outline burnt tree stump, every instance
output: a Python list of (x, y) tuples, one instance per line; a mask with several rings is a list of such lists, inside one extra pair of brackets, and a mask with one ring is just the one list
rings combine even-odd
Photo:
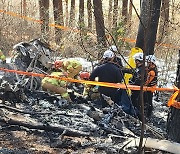
[[(167, 128), (168, 138), (176, 142), (180, 143), (180, 109), (174, 108), (176, 107), (170, 107), (169, 114), (168, 113)], [(176, 86), (179, 88), (180, 88), (180, 49), (179, 52), (179, 58), (177, 68)], [(177, 96), (177, 101), (180, 102), (180, 95)]]
[(167, 128), (168, 138), (176, 142), (180, 143), (180, 109), (177, 109), (173, 107), (171, 107), (169, 112), (167, 124)]

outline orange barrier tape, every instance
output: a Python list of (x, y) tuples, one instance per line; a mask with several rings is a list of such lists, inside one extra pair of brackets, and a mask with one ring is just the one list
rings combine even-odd
[[(2, 13), (16, 17), (21, 18), (27, 21), (30, 21), (35, 22), (41, 24), (45, 23), (41, 20), (36, 19), (29, 17), (18, 14), (13, 12), (2, 10), (0, 10), (0, 13)], [(70, 30), (75, 32), (79, 32), (79, 30), (77, 29), (75, 29), (67, 27), (52, 23), (48, 24), (49, 27), (53, 27), (67, 31)], [(93, 34), (89, 32), (90, 33), (86, 33), (89, 35), (93, 35)]]
[[(64, 81), (80, 83), (85, 84), (95, 85), (108, 87), (117, 88), (126, 89), (128, 88), (132, 90), (140, 90), (140, 86), (131, 85), (127, 85), (123, 84), (115, 83), (99, 82), (95, 81), (79, 80), (70, 78), (62, 77), (53, 76), (44, 74), (37, 73), (31, 72), (27, 72), (15, 70), (11, 70), (3, 68), (0, 68), (0, 71), (8, 72), (12, 73), (16, 73), (22, 75), (32, 76), (44, 78), (44, 77), (55, 78), (60, 80), (64, 80)], [(150, 87), (144, 86), (143, 89), (143, 91), (150, 91), (154, 92), (155, 90), (158, 91), (164, 91), (175, 92), (170, 98), (168, 102), (168, 107), (172, 106), (178, 109), (180, 109), (180, 102), (178, 102), (175, 100), (179, 93), (180, 93), (180, 89), (174, 86), (173, 88), (168, 88)]]
[(180, 109), (180, 102), (177, 102), (176, 99), (179, 94), (180, 94), (180, 90), (179, 90), (175, 92), (170, 98), (168, 102), (168, 107), (171, 107), (172, 106), (178, 109)]
[(175, 108), (178, 109), (180, 109), (180, 102), (174, 101), (175, 102), (171, 105)]
[[(21, 18), (28, 21), (32, 21), (40, 24), (43, 24), (44, 22), (40, 20), (25, 16), (12, 12), (3, 10), (0, 10), (0, 13), (2, 13), (16, 17)], [(79, 32), (79, 30), (77, 29), (75, 29), (67, 27), (52, 23), (48, 24), (49, 27), (54, 27), (65, 30), (68, 31), (66, 30), (71, 30), (75, 32)], [(180, 46), (176, 46), (171, 44), (162, 44), (156, 43), (156, 44), (161, 46), (170, 48), (179, 49), (180, 47)], [(123, 38), (119, 37), (119, 40), (121, 40), (125, 42), (129, 42), (134, 43), (137, 41), (135, 39)], [(88, 32), (87, 34), (93, 36), (93, 33)]]
[[(107, 87), (116, 88), (126, 89), (128, 88), (132, 90), (140, 90), (140, 86), (132, 85), (128, 85), (117, 83), (100, 82), (96, 81), (79, 80), (70, 78), (63, 77), (59, 77), (43, 74), (31, 72), (27, 72), (16, 70), (11, 70), (3, 68), (0, 68), (1, 71), (15, 73), (22, 75), (32, 76), (44, 78), (44, 77), (55, 78), (60, 80), (64, 80), (64, 81), (80, 83), (85, 84), (95, 85)], [(160, 91), (167, 91), (171, 92), (178, 91), (178, 88), (177, 87), (169, 88), (150, 87), (144, 86), (143, 89), (145, 91), (150, 91), (154, 92), (155, 90)]]
[(16, 17), (18, 17), (24, 19), (28, 21), (33, 21), (34, 22), (41, 23), (42, 25), (43, 21), (31, 18), (31, 17), (24, 16), (13, 12), (2, 10), (0, 10), (0, 13), (2, 13)]
[(169, 107), (172, 106), (179, 93), (179, 91), (176, 91), (170, 98), (168, 102), (168, 105)]

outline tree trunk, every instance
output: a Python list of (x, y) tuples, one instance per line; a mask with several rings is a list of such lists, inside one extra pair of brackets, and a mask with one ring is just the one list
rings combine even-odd
[(65, 0), (65, 25), (68, 26), (68, 20), (69, 22), (68, 13), (69, 15), (68, 7), (68, 3), (69, 5), (68, 0)]
[(95, 22), (96, 26), (97, 40), (99, 45), (104, 45), (102, 46), (106, 47), (106, 40), (105, 31), (104, 20), (102, 8), (102, 1), (100, 0), (93, 0), (94, 10)]
[(22, 1), (23, 5), (22, 3), (22, 9), (23, 7), (22, 12), (23, 16), (26, 16), (27, 14), (27, 5), (26, 0), (24, 0)]
[(118, 12), (118, 0), (114, 0), (114, 4), (113, 13), (113, 28), (116, 28), (117, 26)]
[[(62, 0), (53, 0), (53, 4), (54, 16), (54, 21), (56, 25), (58, 25), (63, 26), (64, 24), (63, 17), (63, 13)], [(57, 44), (59, 44), (62, 37), (62, 30), (59, 28), (55, 27), (55, 40)]]
[(70, 15), (69, 25), (70, 27), (74, 26), (75, 22), (75, 0), (71, 0), (71, 4)]
[(158, 42), (162, 42), (163, 40), (161, 39), (165, 38), (163, 37), (167, 35), (168, 31), (169, 16), (169, 0), (163, 0), (162, 3), (161, 11), (161, 15), (159, 27), (159, 33)]
[[(22, 3), (22, 14), (23, 16), (27, 16), (27, 4), (26, 0), (23, 0)], [(27, 20), (22, 21), (24, 22), (24, 25), (25, 27), (29, 25), (28, 24)]]
[[(180, 143), (180, 109), (179, 109), (172, 107), (171, 107), (168, 115), (167, 128), (168, 138), (176, 142)], [(177, 70), (176, 85), (179, 89), (180, 87), (180, 49), (179, 51), (179, 58), (178, 63), (177, 67), (178, 66)], [(177, 101), (180, 102), (180, 95), (177, 96)]]
[(132, 1), (132, 4), (130, 1), (129, 4), (129, 10), (128, 17), (128, 21), (131, 22), (132, 16), (132, 5), (133, 1), (134, 0), (130, 0)]
[(79, 0), (79, 25), (80, 29), (84, 28), (85, 27), (84, 18), (84, 0)]
[[(129, 3), (129, 8), (128, 12), (129, 10), (128, 15), (127, 23), (128, 31), (132, 31), (131, 27), (132, 23), (132, 13), (133, 3), (132, 5), (133, 1), (134, 0), (130, 0)], [(131, 2), (132, 2), (132, 3), (131, 4)]]
[(48, 42), (49, 34), (49, 0), (39, 0), (39, 5), (40, 15), (40, 19), (43, 23), (41, 25), (41, 32), (44, 39)]
[(122, 3), (122, 16), (125, 23), (127, 22), (128, 16), (128, 0), (123, 0)]
[(88, 19), (88, 28), (91, 32), (92, 30), (92, 5), (91, 0), (87, 0), (87, 5)]
[(109, 0), (109, 4), (108, 17), (108, 25), (109, 29), (111, 29), (112, 23), (112, 0)]
[(153, 54), (154, 54), (154, 46), (155, 46), (157, 30), (160, 13), (161, 0), (143, 0), (141, 6), (141, 13), (140, 15), (141, 21), (139, 25), (138, 33), (136, 41), (136, 47), (142, 48), (146, 55)]
[[(21, 15), (24, 17), (28, 16), (27, 15), (27, 5), (26, 0), (21, 0)], [(28, 23), (26, 19), (24, 18), (22, 23), (21, 21), (21, 29), (23, 29), (23, 27), (28, 27)], [(22, 37), (24, 32), (23, 30), (21, 34), (21, 39), (24, 39)]]
[(2, 35), (3, 37), (2, 32), (2, 28), (0, 26), (0, 43), (2, 40)]

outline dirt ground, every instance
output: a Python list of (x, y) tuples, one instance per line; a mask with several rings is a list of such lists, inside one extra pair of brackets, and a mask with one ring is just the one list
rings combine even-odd
[[(57, 150), (50, 147), (47, 142), (47, 139), (43, 138), (43, 136), (39, 136), (29, 133), (28, 133), (25, 131), (17, 131), (1, 130), (0, 133), (0, 147), (5, 150), (6, 148), (8, 153), (8, 150), (12, 150), (12, 154), (14, 150), (14, 153), (32, 153), (36, 154), (45, 153), (58, 153), (58, 151)], [(3, 152), (4, 151), (0, 152), (3, 153)]]
[[(64, 145), (64, 148), (60, 148), (58, 147), (54, 148), (49, 138), (48, 138), (44, 136), (47, 136), (42, 133), (22, 131), (5, 130), (1, 130), (0, 133), (0, 154), (105, 154), (107, 153), (102, 150), (98, 150), (94, 148), (90, 147), (80, 149), (75, 147), (71, 145), (68, 146)], [(76, 137), (67, 137), (66, 135), (65, 140), (71, 140), (74, 142), (79, 143), (83, 141), (84, 139)]]
[[(45, 137), (47, 136), (42, 133), (38, 132), (29, 132), (25, 131), (9, 130), (13, 128), (5, 128), (4, 126), (5, 130), (1, 129), (0, 132), (0, 154), (45, 154), (70, 154), (68, 153), (74, 154), (78, 153), (77, 154), (81, 153), (86, 154), (90, 153), (99, 154), (104, 153), (103, 151), (99, 151), (94, 149), (94, 148), (79, 149), (71, 148), (54, 148), (50, 146), (53, 146), (49, 138)], [(74, 138), (73, 137), (74, 142), (75, 140), (80, 142), (81, 140), (81, 138)], [(68, 137), (66, 138), (71, 139), (73, 139), (69, 137)]]

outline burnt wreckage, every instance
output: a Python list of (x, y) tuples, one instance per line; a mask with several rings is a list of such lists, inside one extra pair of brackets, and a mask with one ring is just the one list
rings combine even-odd
[[(90, 146), (100, 149), (108, 150), (112, 152), (120, 152), (126, 146), (130, 139), (139, 137), (141, 132), (140, 124), (142, 123), (138, 119), (131, 116), (125, 112), (123, 105), (114, 104), (104, 109), (98, 107), (100, 99), (93, 100), (89, 98), (84, 99), (81, 95), (77, 95), (72, 89), (69, 93), (73, 103), (70, 104), (59, 95), (53, 95), (47, 92), (41, 91), (41, 78), (28, 76), (5, 72), (0, 81), (0, 98), (2, 101), (0, 108), (5, 108), (19, 113), (17, 114), (25, 114), (39, 122), (37, 126), (30, 122), (28, 123), (18, 122), (10, 116), (1, 116), (0, 121), (10, 125), (18, 125), (26, 127), (30, 129), (38, 129), (51, 132), (50, 141), (54, 147), (65, 148), (84, 148)], [(51, 67), (48, 63), (53, 61), (52, 57), (54, 52), (47, 46), (47, 44), (37, 39), (36, 39), (27, 43), (22, 42), (14, 46), (14, 49), (16, 53), (9, 64), (2, 64), (4, 68), (19, 70), (30, 72), (43, 73), (48, 74)], [(72, 136), (78, 136), (99, 137), (98, 142), (96, 143), (89, 140), (86, 142), (74, 145), (76, 143), (69, 140), (63, 139), (61, 143), (55, 143), (58, 139), (58, 137), (63, 135)], [(150, 126), (146, 124), (146, 130), (145, 137), (155, 137), (159, 139), (165, 139), (165, 128), (161, 125), (162, 129), (160, 130), (154, 126)], [(103, 139), (111, 137), (111, 142), (107, 142)], [(15, 108), (18, 103), (21, 107)], [(83, 86), (77, 86), (76, 88), (83, 88)], [(82, 91), (82, 89), (77, 90)]]
[[(14, 105), (19, 102), (26, 102), (30, 100), (32, 100), (33, 95), (34, 99), (45, 100), (53, 102), (59, 102), (59, 105), (63, 105), (62, 106), (68, 102), (62, 98), (58, 95), (53, 96), (47, 92), (41, 91), (41, 82), (42, 78), (40, 77), (34, 77), (10, 72), (6, 71), (8, 72), (1, 72), (0, 86), (1, 88), (0, 93), (0, 97), (3, 102), (7, 101), (12, 103)], [(35, 39), (27, 43), (23, 42), (19, 43), (13, 46), (13, 55), (11, 59), (11, 63), (1, 64), (0, 63), (0, 67), (12, 70), (18, 70), (27, 72), (31, 72), (45, 74), (49, 74), (47, 73), (51, 71), (52, 62), (55, 60), (53, 58), (56, 52), (52, 50), (47, 43), (42, 41), (39, 39)], [(73, 92), (70, 92), (70, 96), (74, 101), (83, 100), (81, 96), (79, 100), (77, 96), (75, 96)], [(28, 97), (32, 97), (29, 100)]]

